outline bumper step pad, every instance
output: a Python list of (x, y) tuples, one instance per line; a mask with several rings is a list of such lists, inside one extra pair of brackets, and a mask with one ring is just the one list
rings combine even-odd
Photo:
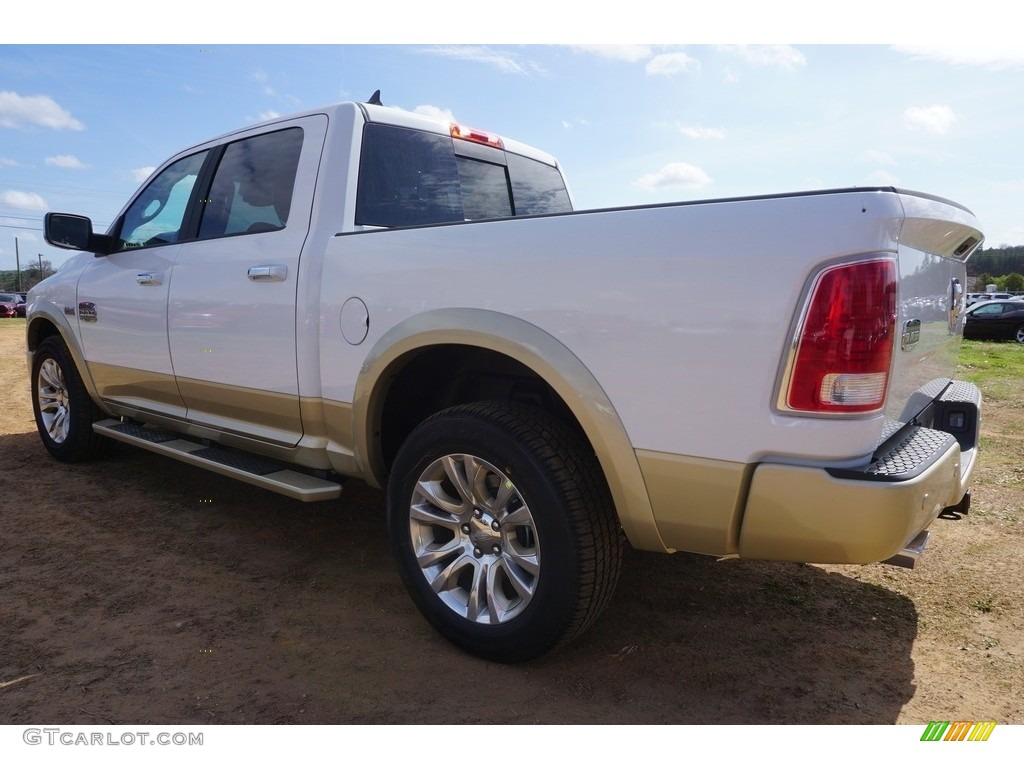
[(898, 482), (912, 479), (933, 465), (936, 457), (945, 453), (957, 440), (949, 433), (922, 427), (912, 427), (887, 443), (867, 466), (849, 469), (828, 468), (829, 474), (837, 478), (885, 482)]

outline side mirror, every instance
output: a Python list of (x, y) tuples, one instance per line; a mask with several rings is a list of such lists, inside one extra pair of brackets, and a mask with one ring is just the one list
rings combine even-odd
[(44, 237), (47, 243), (56, 247), (73, 250), (90, 251), (105, 255), (112, 251), (111, 239), (104, 235), (97, 235), (93, 233), (91, 220), (84, 216), (60, 213), (47, 213), (44, 218)]

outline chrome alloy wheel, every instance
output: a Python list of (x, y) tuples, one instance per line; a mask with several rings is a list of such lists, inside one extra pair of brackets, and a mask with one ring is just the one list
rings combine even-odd
[(540, 550), (534, 521), (528, 506), (516, 487), (504, 473), (482, 459), (466, 454), (450, 454), (433, 461), (420, 475), (412, 495), (410, 510), (410, 531), (414, 557), (430, 588), (456, 614), (477, 624), (501, 624), (518, 616), (529, 604), (537, 589), (540, 571)]
[(48, 358), (43, 361), (39, 368), (38, 377), (37, 396), (40, 418), (47, 433), (54, 443), (61, 444), (65, 442), (69, 433), (71, 412), (69, 402), (70, 396), (61, 367), (54, 359)]

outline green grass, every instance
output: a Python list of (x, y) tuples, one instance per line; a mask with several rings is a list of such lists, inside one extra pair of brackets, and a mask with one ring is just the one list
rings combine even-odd
[(1000, 342), (965, 340), (962, 344), (959, 358), (958, 377), (974, 383), (981, 389), (986, 399), (1012, 401), (1021, 399), (1024, 380), (1024, 346), (1013, 342)]

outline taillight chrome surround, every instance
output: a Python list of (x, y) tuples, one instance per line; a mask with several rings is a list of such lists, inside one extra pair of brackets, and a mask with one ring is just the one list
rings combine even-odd
[(897, 267), (894, 258), (878, 257), (827, 265), (814, 276), (797, 320), (777, 391), (776, 409), (785, 413), (820, 416), (862, 415), (880, 412), (885, 405), (896, 347), (897, 295)]

